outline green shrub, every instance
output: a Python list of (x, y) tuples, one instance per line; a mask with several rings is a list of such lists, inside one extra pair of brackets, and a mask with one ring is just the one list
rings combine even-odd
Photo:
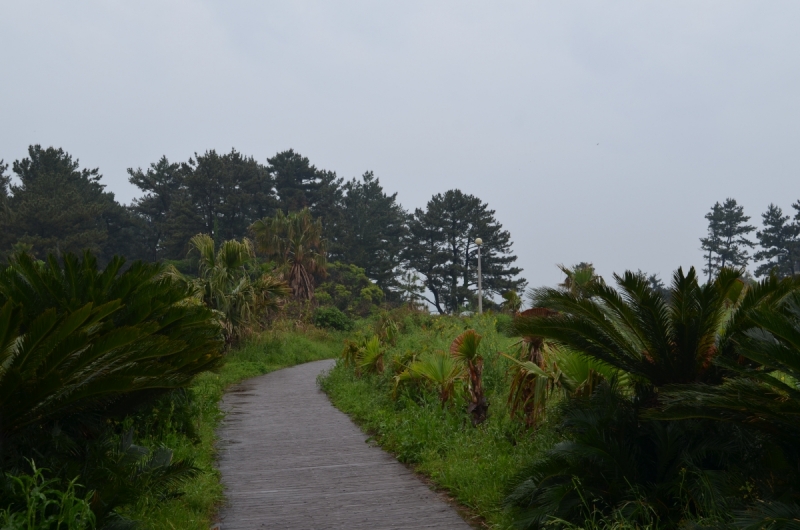
[(354, 324), (350, 318), (345, 315), (342, 311), (335, 307), (321, 307), (315, 312), (314, 323), (317, 327), (333, 329), (343, 331), (347, 331), (352, 329)]
[(382, 304), (385, 298), (384, 292), (367, 277), (364, 270), (354, 265), (350, 265), (339, 262), (328, 263), (326, 267), (327, 275), (326, 281), (319, 285), (315, 295), (320, 304), (334, 306), (348, 315), (367, 316)]

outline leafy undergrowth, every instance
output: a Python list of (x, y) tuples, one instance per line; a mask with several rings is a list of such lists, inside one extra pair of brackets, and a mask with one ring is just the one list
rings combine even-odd
[(218, 473), (214, 467), (215, 447), (215, 431), (222, 416), (218, 404), (226, 388), (245, 379), (302, 363), (334, 357), (340, 353), (342, 337), (337, 334), (319, 330), (301, 332), (265, 332), (229, 354), (220, 370), (200, 374), (188, 390), (176, 392), (161, 400), (145, 415), (131, 420), (136, 432), (137, 443), (152, 447), (161, 445), (174, 449), (174, 459), (191, 459), (200, 472), (181, 486), (183, 494), (176, 498), (147, 497), (126, 512), (130, 518), (140, 522), (142, 528), (153, 529), (207, 530), (213, 523), (214, 515), (224, 496)]
[[(552, 444), (556, 436), (546, 424), (535, 431), (526, 430), (521, 422), (510, 418), (506, 402), (508, 394), (507, 361), (496, 353), (510, 349), (515, 341), (496, 332), (494, 318), (487, 316), (468, 320), (446, 317), (436, 317), (421, 323), (406, 322), (395, 346), (388, 348), (385, 373), (381, 374), (365, 374), (359, 377), (353, 369), (340, 360), (329, 374), (320, 380), (323, 387), (336, 407), (347, 413), (386, 450), (394, 454), (400, 461), (411, 465), (479, 517), (475, 522), (496, 529), (511, 528), (511, 517), (501, 506), (510, 480), (544, 448)], [(447, 349), (452, 341), (463, 329), (473, 327), (485, 337), (480, 349), (485, 360), (484, 379), (490, 404), (488, 420), (473, 428), (463, 397), (443, 408), (435, 394), (402, 392), (393, 400), (393, 370), (398, 361), (414, 353)]]

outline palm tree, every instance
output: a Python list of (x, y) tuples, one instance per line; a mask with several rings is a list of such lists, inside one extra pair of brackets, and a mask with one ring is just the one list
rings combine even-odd
[(517, 315), (522, 305), (522, 299), (516, 291), (510, 290), (503, 293), (501, 297), (505, 300), (502, 304), (503, 308), (509, 311), (513, 315)]
[(483, 360), (478, 351), (482, 336), (470, 329), (465, 331), (451, 343), (450, 350), (452, 357), (464, 365), (467, 369), (466, 374), (468, 379), (467, 386), (470, 402), (467, 410), (472, 416), (473, 426), (482, 423), (486, 418), (489, 404), (484, 394), (482, 380)]
[(395, 377), (395, 394), (401, 385), (413, 382), (423, 382), (433, 387), (437, 393), (443, 407), (454, 396), (457, 384), (464, 376), (464, 367), (458, 360), (442, 351), (438, 351), (424, 356), (412, 362), (407, 369)]
[(295, 298), (302, 300), (312, 300), (314, 293), (314, 274), (325, 275), (326, 257), (326, 246), (322, 236), (323, 231), (321, 221), (314, 220), (309, 210), (306, 208), (298, 212), (285, 215), (280, 211), (272, 218), (266, 217), (257, 221), (250, 227), (255, 236), (258, 248), (262, 252), (270, 259), (276, 260), (285, 280), (289, 285)]
[(559, 263), (558, 268), (567, 276), (559, 287), (575, 296), (581, 296), (588, 292), (594, 285), (603, 283), (603, 279), (596, 272), (592, 263), (582, 262), (569, 268)]
[(224, 241), (217, 250), (212, 238), (206, 234), (198, 234), (190, 240), (190, 255), (196, 254), (198, 258), (199, 277), (193, 282), (201, 299), (206, 306), (219, 312), (223, 317), (223, 323), (229, 341), (247, 333), (256, 314), (276, 306), (277, 300), (289, 294), (285, 284), (268, 274), (262, 274), (253, 281), (250, 271), (255, 260), (252, 242), (246, 238), (241, 241), (232, 240)]
[(374, 373), (383, 373), (383, 368), (384, 352), (379, 338), (376, 334), (371, 339), (367, 340), (359, 350), (357, 356), (357, 372)]
[(528, 359), (527, 350), (523, 341), (520, 358), (501, 353), (505, 357), (513, 362), (510, 371), (512, 377), (508, 401), (511, 416), (521, 416), (527, 426), (532, 427), (545, 417), (546, 406), (553, 396), (590, 396), (600, 383), (619, 377), (618, 371), (603, 363), (562, 347), (558, 348), (550, 345), (540, 351), (537, 363)]

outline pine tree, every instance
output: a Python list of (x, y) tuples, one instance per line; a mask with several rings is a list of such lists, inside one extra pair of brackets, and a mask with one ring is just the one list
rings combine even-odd
[(145, 192), (143, 196), (134, 200), (130, 208), (143, 224), (142, 237), (147, 259), (151, 261), (156, 261), (162, 258), (166, 250), (165, 245), (169, 229), (168, 221), (173, 211), (173, 203), (178, 197), (181, 192), (183, 177), (180, 164), (176, 163), (170, 163), (165, 155), (157, 163), (152, 163), (146, 172), (139, 168), (135, 170), (128, 168), (129, 182)]
[(226, 240), (241, 239), (247, 235), (249, 226), (257, 219), (274, 214), (276, 204), (272, 180), (266, 168), (252, 157), (247, 157), (233, 149), (230, 153), (220, 154), (213, 150), (195, 156), (179, 166), (171, 163), (164, 157), (144, 172), (140, 169), (129, 170), (130, 182), (146, 192), (145, 196), (135, 202), (132, 207), (147, 227), (149, 255), (159, 258), (180, 259), (186, 255), (189, 239), (200, 233), (211, 234), (217, 245)]
[(744, 237), (749, 233), (755, 230), (755, 227), (746, 224), (750, 217), (743, 214), (743, 207), (738, 205), (735, 199), (729, 198), (721, 205), (717, 202), (705, 217), (709, 220), (708, 238), (701, 238), (701, 248), (707, 253), (706, 257), (707, 265), (704, 270), (710, 278), (722, 268), (745, 268), (749, 260), (749, 256), (746, 247), (754, 247), (753, 242)]
[(0, 249), (7, 255), (15, 244), (27, 246), (40, 258), (50, 253), (58, 255), (69, 252), (79, 254), (88, 249), (99, 257), (101, 262), (107, 262), (115, 254), (129, 255), (133, 224), (126, 210), (116, 202), (113, 193), (105, 192), (98, 169), (79, 169), (79, 161), (61, 149), (50, 148), (44, 149), (39, 145), (32, 145), (28, 151), (29, 157), (13, 162), (13, 171), (20, 183), (8, 185), (8, 180), (3, 180), (7, 201), (7, 211), (2, 220)]
[(721, 228), (723, 221), (722, 206), (717, 202), (705, 217), (709, 221), (708, 232), (708, 237), (700, 239), (701, 243), (701, 248), (705, 253), (704, 259), (706, 264), (703, 270), (710, 280), (711, 276), (717, 271), (717, 258), (721, 245)]
[[(774, 270), (779, 277), (793, 276), (798, 273), (798, 262), (800, 258), (800, 221), (790, 222), (790, 215), (783, 215), (782, 209), (771, 203), (766, 211), (762, 215), (762, 221), (764, 229), (755, 233), (762, 249), (754, 255), (754, 260), (768, 260), (756, 269), (755, 273), (757, 277), (768, 275)], [(793, 205), (798, 211), (796, 218), (800, 218), (800, 202)]]
[(495, 212), (475, 196), (465, 194), (458, 189), (434, 196), (428, 203), (425, 211), (417, 209), (409, 225), (411, 239), (404, 255), (410, 266), (423, 277), (426, 288), (431, 292), (433, 299), (428, 301), (433, 304), (440, 313), (455, 312), (475, 300), (477, 277), (477, 248), (474, 240), (479, 237), (484, 241), (481, 251), (483, 291), (489, 295), (499, 295), (508, 290), (520, 290), (525, 284), (524, 280), (516, 278), (522, 270), (511, 265), (517, 258), (512, 253), (510, 235), (494, 217)]
[(291, 149), (278, 153), (273, 157), (268, 159), (268, 170), (273, 179), (278, 198), (278, 206), (286, 214), (308, 208), (315, 217), (324, 217), (331, 212), (332, 199), (336, 197), (342, 181), (336, 177), (335, 173), (318, 169), (310, 163), (309, 159)]
[(345, 194), (341, 201), (341, 213), (337, 233), (331, 237), (331, 254), (335, 260), (357, 265), (365, 270), (365, 274), (387, 293), (397, 287), (396, 271), (401, 261), (400, 255), (405, 243), (407, 214), (396, 200), (398, 194), (386, 195), (377, 177), (371, 172), (366, 172), (360, 180), (354, 179), (345, 183), (342, 188)]

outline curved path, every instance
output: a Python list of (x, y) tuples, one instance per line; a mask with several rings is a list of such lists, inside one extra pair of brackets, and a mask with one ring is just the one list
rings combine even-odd
[(466, 530), (470, 528), (454, 510), (391, 456), (380, 449), (365, 443), (367, 437), (346, 415), (334, 408), (316, 385), (317, 374), (333, 366), (333, 361), (318, 361), (285, 369), (248, 380), (232, 389), (224, 396), (222, 408), (227, 414), (219, 433), (219, 466), (228, 501), (220, 514), (220, 530), (284, 529), (418, 529)]

